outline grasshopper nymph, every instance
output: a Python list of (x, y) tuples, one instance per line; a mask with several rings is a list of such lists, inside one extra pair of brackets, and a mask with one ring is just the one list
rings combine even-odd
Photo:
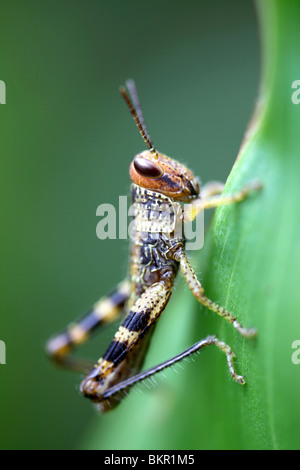
[[(154, 147), (145, 125), (135, 85), (132, 80), (128, 80), (125, 87), (120, 88), (121, 94), (125, 100), (148, 149), (136, 155), (130, 165), (131, 195), (135, 210), (134, 215), (135, 229), (131, 239), (129, 277), (121, 282), (109, 296), (101, 298), (82, 318), (48, 341), (47, 351), (53, 360), (58, 364), (87, 374), (80, 387), (81, 392), (95, 403), (100, 412), (108, 411), (117, 405), (126, 391), (135, 384), (192, 354), (210, 345), (215, 345), (226, 354), (230, 374), (237, 383), (244, 384), (244, 378), (236, 373), (233, 363), (234, 354), (228, 345), (213, 336), (203, 339), (182, 353), (146, 371), (140, 372), (154, 328), (170, 297), (177, 272), (180, 268), (192, 293), (199, 302), (228, 321), (244, 337), (253, 337), (256, 333), (255, 329), (246, 329), (240, 324), (235, 316), (205, 296), (204, 289), (197, 278), (185, 254), (185, 240), (174, 231), (175, 224), (183, 224), (184, 218), (182, 203), (191, 203), (190, 220), (194, 219), (201, 210), (242, 201), (249, 192), (260, 187), (257, 183), (250, 184), (232, 196), (222, 196), (223, 185), (219, 183), (209, 183), (201, 189), (201, 198), (199, 181), (187, 167), (159, 152)], [(116, 320), (123, 311), (123, 321), (107, 350), (96, 364), (76, 359), (70, 356), (71, 350), (87, 340), (91, 332), (103, 324)], [(157, 214), (164, 215), (168, 210), (172, 216), (168, 219), (172, 226), (166, 230), (165, 217), (158, 218)], [(154, 218), (157, 228), (152, 231)]]

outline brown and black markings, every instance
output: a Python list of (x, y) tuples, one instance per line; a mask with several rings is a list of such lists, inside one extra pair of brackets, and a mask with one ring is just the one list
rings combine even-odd
[[(47, 351), (53, 360), (58, 364), (87, 374), (80, 387), (82, 394), (93, 401), (101, 412), (108, 411), (116, 406), (127, 391), (135, 384), (192, 354), (210, 345), (215, 345), (226, 354), (229, 370), (234, 380), (241, 384), (245, 383), (244, 378), (236, 373), (233, 364), (234, 354), (228, 345), (219, 340), (214, 336), (210, 336), (192, 346), (182, 353), (164, 362), (140, 373), (155, 325), (170, 299), (175, 277), (180, 268), (192, 293), (199, 302), (231, 323), (243, 337), (253, 337), (256, 333), (255, 329), (244, 328), (233, 314), (206, 297), (202, 286), (196, 276), (185, 254), (185, 243), (180, 231), (175, 230), (184, 222), (182, 203), (190, 203), (192, 207), (187, 219), (193, 220), (201, 210), (242, 201), (250, 191), (261, 188), (259, 183), (251, 183), (236, 194), (229, 196), (222, 196), (223, 185), (219, 183), (209, 183), (201, 189), (201, 198), (199, 181), (187, 167), (157, 151), (153, 145), (145, 125), (134, 81), (126, 81), (128, 92), (124, 86), (120, 89), (148, 149), (135, 156), (130, 166), (131, 192), (133, 206), (131, 234), (130, 263), (128, 278), (117, 286), (116, 290), (109, 296), (100, 299), (84, 317), (47, 342)], [(86, 341), (91, 333), (103, 324), (113, 321), (123, 313), (124, 318), (107, 350), (95, 364), (85, 361), (81, 361), (70, 356), (72, 349)]]

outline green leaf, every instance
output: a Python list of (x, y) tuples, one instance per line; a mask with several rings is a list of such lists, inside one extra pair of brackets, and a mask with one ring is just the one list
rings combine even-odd
[(215, 348), (208, 348), (192, 361), (184, 363), (179, 375), (172, 371), (166, 372), (167, 378), (157, 377), (158, 386), (138, 385), (113, 413), (96, 419), (82, 447), (112, 449), (247, 449), (276, 449), (299, 448), (300, 399), (300, 365), (292, 363), (293, 342), (300, 339), (300, 290), (299, 285), (300, 247), (299, 241), (300, 225), (299, 209), (300, 195), (300, 106), (292, 102), (293, 82), (300, 79), (299, 47), (300, 41), (300, 2), (296, 0), (261, 0), (257, 2), (262, 44), (262, 76), (257, 109), (236, 163), (226, 184), (225, 193), (233, 193), (253, 179), (263, 181), (263, 190), (253, 194), (241, 204), (219, 208), (216, 212), (205, 240), (205, 247), (191, 260), (205, 288), (207, 296), (233, 312), (245, 327), (255, 326), (258, 330), (258, 338), (250, 341), (243, 338), (226, 322), (200, 306), (193, 298), (187, 287), (181, 282), (156, 332), (146, 366), (152, 365), (170, 357), (209, 334), (214, 334), (231, 346), (236, 354), (236, 366), (238, 373), (246, 376), (246, 386), (234, 383), (228, 373), (225, 357)]

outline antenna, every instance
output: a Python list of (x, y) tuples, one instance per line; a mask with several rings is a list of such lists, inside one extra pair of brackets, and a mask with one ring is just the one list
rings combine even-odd
[(119, 90), (127, 105), (133, 117), (136, 124), (145, 143), (152, 153), (156, 155), (158, 159), (157, 153), (154, 147), (151, 139), (145, 124), (140, 102), (139, 99), (136, 86), (134, 80), (130, 79), (125, 82), (128, 92), (124, 86), (121, 86)]

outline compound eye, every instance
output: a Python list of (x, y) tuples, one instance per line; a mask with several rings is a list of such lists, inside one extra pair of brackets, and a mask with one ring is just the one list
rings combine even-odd
[(157, 165), (151, 161), (143, 158), (141, 157), (135, 157), (133, 163), (135, 168), (139, 175), (144, 177), (151, 178), (160, 178), (163, 174), (163, 170)]

